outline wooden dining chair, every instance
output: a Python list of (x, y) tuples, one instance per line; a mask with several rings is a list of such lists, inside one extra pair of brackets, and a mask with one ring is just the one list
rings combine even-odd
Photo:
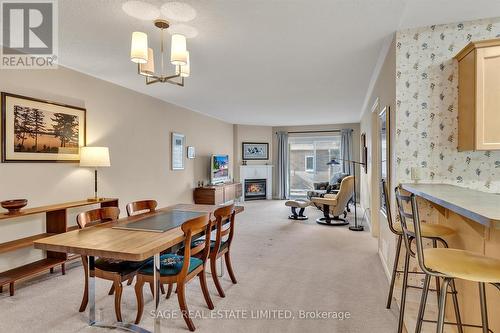
[[(182, 224), (181, 228), (184, 234), (185, 240), (185, 244), (191, 244), (193, 235), (201, 233), (205, 233), (205, 240), (196, 247), (185, 246), (183, 255), (169, 253), (160, 255), (160, 284), (177, 284), (177, 294), (179, 305), (184, 319), (190, 331), (195, 331), (195, 326), (189, 314), (185, 296), (185, 284), (198, 275), (200, 282), (202, 291), (209, 310), (215, 309), (208, 291), (205, 273), (205, 268), (210, 252), (210, 245), (211, 225), (208, 215), (192, 219)], [(144, 308), (143, 289), (145, 282), (154, 282), (154, 266), (152, 261), (151, 261), (138, 271), (135, 289), (138, 307), (135, 323), (139, 324), (142, 317)]]
[[(237, 282), (233, 270), (231, 262), (230, 253), (231, 245), (234, 233), (235, 213), (233, 204), (219, 208), (214, 212), (216, 228), (216, 236), (214, 241), (210, 243), (211, 251), (209, 257), (210, 261), (211, 275), (220, 297), (225, 297), (225, 294), (220, 283), (217, 273), (216, 264), (217, 260), (223, 256), (231, 280), (235, 285)], [(192, 246), (197, 246), (201, 240), (197, 240), (193, 242)]]
[[(109, 294), (115, 294), (115, 313), (118, 321), (122, 321), (121, 310), (122, 282), (129, 280), (131, 282), (137, 271), (146, 262), (121, 261), (112, 259), (100, 258), (95, 259), (95, 270), (89, 275), (99, 278), (112, 281), (113, 284)], [(80, 229), (83, 229), (103, 223), (118, 220), (120, 211), (118, 207), (106, 207), (80, 213), (77, 217), (77, 223)], [(79, 311), (84, 312), (88, 303), (88, 261), (87, 256), (82, 256), (82, 261), (85, 272), (85, 277), (84, 292)]]
[[(155, 212), (158, 204), (156, 200), (140, 200), (142, 201), (137, 201), (129, 203), (126, 206), (127, 216), (134, 216), (142, 214)], [(172, 285), (168, 285), (168, 291), (167, 298), (169, 298), (172, 291)], [(165, 294), (165, 290), (163, 285), (164, 284), (160, 285), (160, 290), (162, 294)], [(153, 293), (153, 283), (150, 284), (151, 293)], [(132, 280), (128, 280), (127, 286), (132, 284)]]
[(132, 216), (146, 213), (150, 213), (155, 211), (157, 206), (157, 201), (153, 200), (140, 200), (142, 201), (137, 201), (129, 203), (126, 206), (127, 214), (128, 216)]

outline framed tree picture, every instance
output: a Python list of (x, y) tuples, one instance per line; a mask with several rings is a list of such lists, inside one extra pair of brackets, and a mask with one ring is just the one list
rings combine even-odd
[(242, 142), (242, 160), (268, 160), (269, 158), (269, 143)]
[(173, 132), (171, 142), (171, 164), (172, 170), (184, 170), (184, 155), (185, 147), (184, 149), (185, 141), (185, 136), (182, 134)]
[(2, 162), (79, 162), (79, 147), (85, 146), (86, 120), (86, 110), (82, 108), (8, 93), (1, 93), (1, 150)]

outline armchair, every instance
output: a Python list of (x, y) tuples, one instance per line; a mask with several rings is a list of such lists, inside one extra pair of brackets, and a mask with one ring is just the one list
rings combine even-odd
[[(339, 172), (332, 176), (330, 182), (318, 182), (313, 184), (314, 190), (307, 192), (307, 197), (312, 203), (315, 206), (322, 211), (323, 205), (315, 203), (312, 199), (316, 197), (322, 198), (327, 194), (335, 194), (339, 192), (341, 181), (350, 174)], [(349, 206), (347, 204), (347, 211), (350, 212)]]
[[(354, 176), (346, 176), (341, 182), (339, 190), (337, 194), (326, 194), (322, 197), (313, 197), (312, 202), (317, 206), (321, 206), (325, 217), (317, 219), (317, 223), (335, 226), (346, 225), (350, 223), (345, 220), (347, 213), (346, 208), (354, 193)], [(344, 218), (340, 218), (340, 215), (344, 215)]]

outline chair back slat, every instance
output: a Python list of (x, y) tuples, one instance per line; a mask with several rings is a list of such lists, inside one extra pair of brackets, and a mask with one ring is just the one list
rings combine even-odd
[[(183, 223), (181, 227), (185, 237), (184, 256), (184, 261), (183, 266), (179, 274), (179, 279), (183, 279), (188, 273), (189, 269), (190, 257), (201, 252), (202, 254), (198, 257), (204, 262), (207, 260), (210, 250), (211, 225), (208, 214), (202, 216), (194, 218)], [(200, 233), (204, 233), (205, 238), (204, 242), (198, 245), (192, 250), (190, 246), (192, 239), (193, 235), (196, 235)]]
[(389, 193), (385, 179), (382, 179), (381, 182), (383, 197), (385, 203), (386, 209), (387, 220), (390, 231), (395, 234), (400, 235), (400, 232), (397, 231), (394, 226), (394, 222), (392, 216), (392, 212), (390, 204)]
[(235, 216), (234, 203), (217, 209), (214, 213), (216, 220), (216, 229), (215, 250), (213, 255), (216, 255), (219, 250), (222, 243), (224, 241), (223, 238), (227, 236), (227, 241), (226, 239), (228, 249), (230, 247), (234, 234), (234, 228)]
[(83, 212), (77, 215), (77, 223), (80, 229), (82, 229), (102, 223), (113, 221), (119, 218), (120, 211), (118, 207), (105, 207)]
[(127, 204), (126, 208), (128, 216), (132, 216), (141, 214), (146, 213), (154, 212), (156, 210), (157, 204), (158, 206), (157, 201), (153, 200), (140, 200), (142, 201), (137, 201)]

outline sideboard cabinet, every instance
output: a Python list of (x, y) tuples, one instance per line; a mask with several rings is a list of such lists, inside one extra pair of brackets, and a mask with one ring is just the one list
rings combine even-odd
[(459, 76), (458, 80), (459, 86), (458, 113), (458, 151), (483, 150), (500, 150), (500, 39), (495, 39), (468, 43), (469, 44), (454, 57), (458, 62)]
[(228, 183), (217, 185), (207, 186), (203, 187), (199, 187), (194, 190), (194, 200), (195, 204), (201, 204), (220, 205), (232, 201), (239, 199), (242, 195), (242, 184), (238, 182), (233, 183)]

